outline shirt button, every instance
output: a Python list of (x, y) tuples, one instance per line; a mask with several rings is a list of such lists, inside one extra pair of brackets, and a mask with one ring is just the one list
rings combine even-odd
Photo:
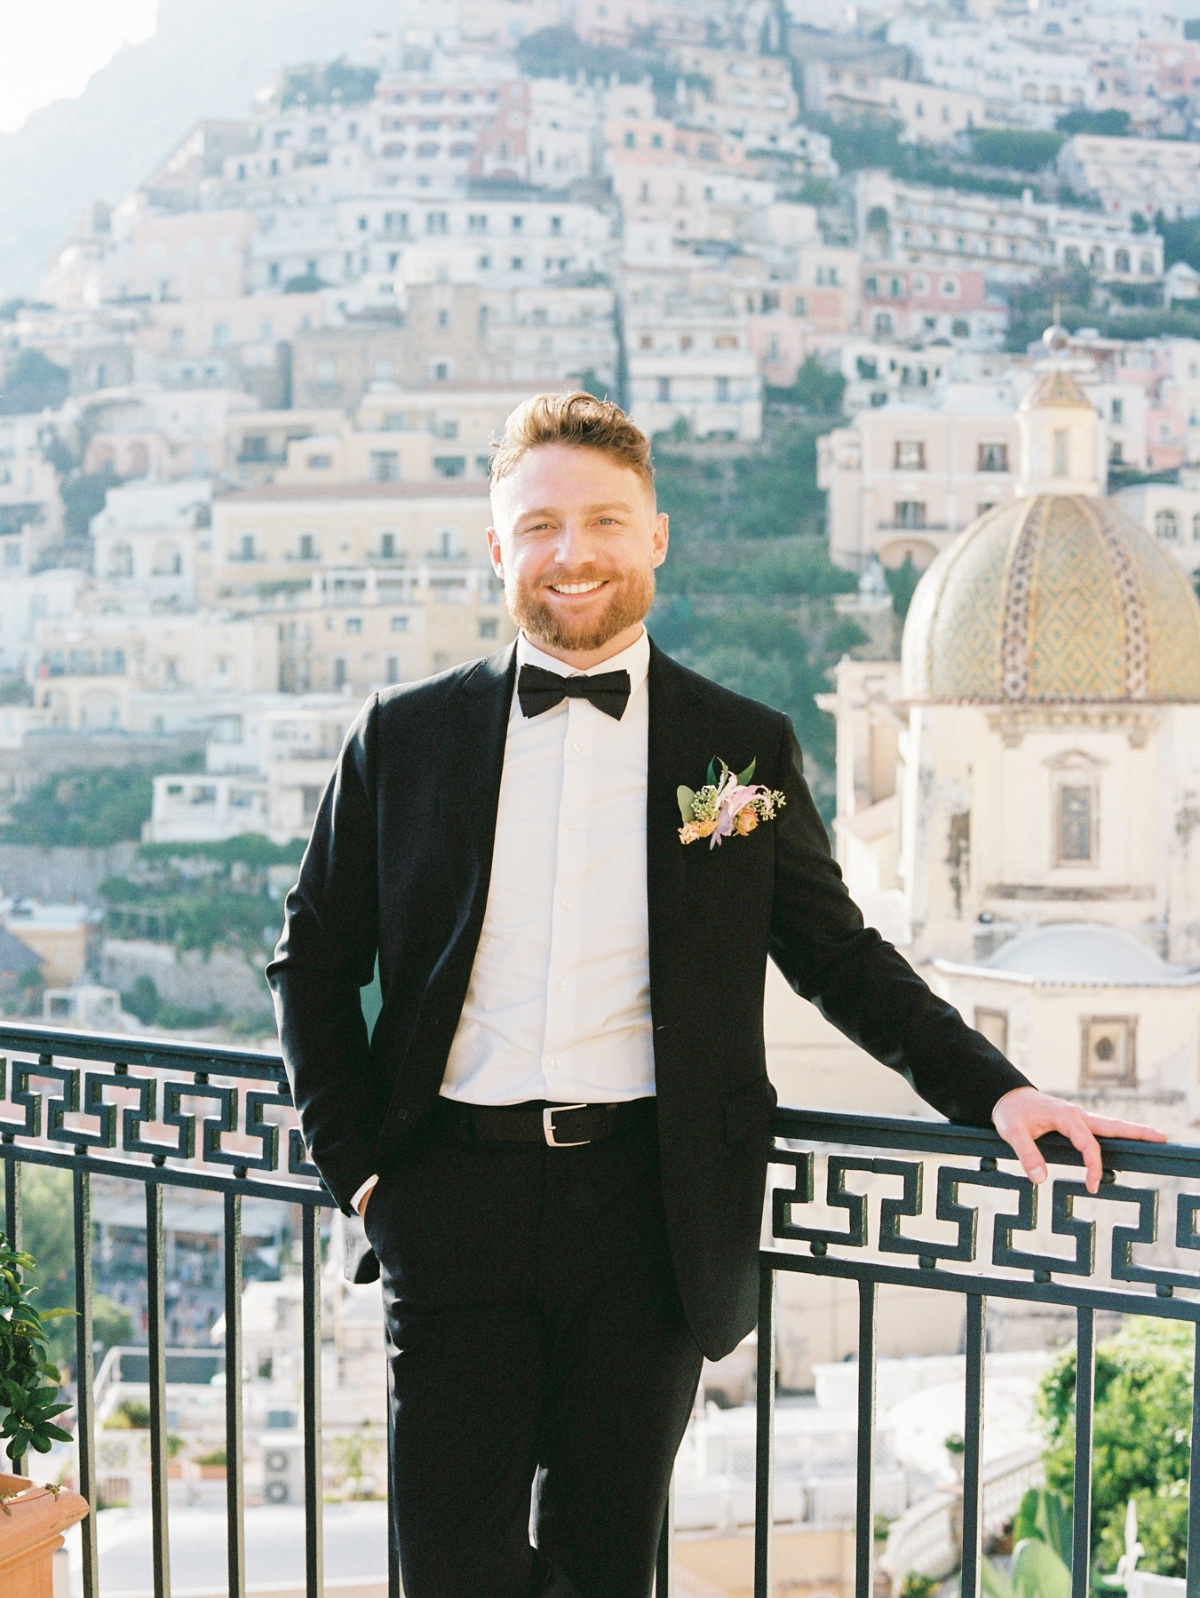
[(571, 898), (567, 897), (564, 897), (561, 902), (563, 908), (569, 910), (572, 906), (573, 902)]
[(548, 1069), (553, 1070), (558, 1070), (559, 1062), (557, 1057), (550, 1057), (547, 1062)]
[(560, 980), (555, 983), (557, 993), (565, 993), (567, 989), (567, 984), (565, 980)]
[(575, 740), (572, 744), (572, 750), (577, 753), (583, 753), (583, 745), (581, 741)]
[(572, 818), (567, 820), (566, 825), (567, 830), (572, 831), (577, 830), (578, 822)]

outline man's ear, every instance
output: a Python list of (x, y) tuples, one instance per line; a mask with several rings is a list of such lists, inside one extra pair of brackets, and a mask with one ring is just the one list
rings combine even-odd
[(652, 566), (656, 567), (661, 566), (666, 558), (669, 540), (669, 522), (667, 513), (656, 513), (653, 540)]
[(505, 577), (503, 566), (502, 552), (500, 538), (494, 526), (489, 526), (486, 530), (486, 535), (489, 555), (495, 574), (503, 581)]

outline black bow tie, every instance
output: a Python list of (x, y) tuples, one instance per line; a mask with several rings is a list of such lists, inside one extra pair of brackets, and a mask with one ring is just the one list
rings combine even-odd
[(598, 709), (617, 720), (622, 718), (631, 690), (629, 672), (621, 670), (590, 676), (580, 674), (566, 676), (529, 664), (523, 664), (519, 673), (517, 689), (522, 712), (525, 717), (534, 717), (554, 707), (565, 698), (586, 698)]

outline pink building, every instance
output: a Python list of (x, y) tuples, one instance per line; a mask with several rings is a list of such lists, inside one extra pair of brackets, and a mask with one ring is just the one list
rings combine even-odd
[(863, 267), (861, 330), (876, 337), (901, 339), (942, 337), (986, 347), (1002, 340), (1007, 324), (1007, 307), (989, 291), (987, 275), (980, 269), (919, 267), (904, 264), (868, 262)]

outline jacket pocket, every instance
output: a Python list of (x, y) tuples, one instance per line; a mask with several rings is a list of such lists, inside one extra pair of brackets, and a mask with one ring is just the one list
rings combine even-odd
[(755, 1134), (766, 1136), (777, 1101), (776, 1091), (767, 1076), (763, 1075), (729, 1093), (723, 1102), (725, 1140), (731, 1142), (741, 1141)]

